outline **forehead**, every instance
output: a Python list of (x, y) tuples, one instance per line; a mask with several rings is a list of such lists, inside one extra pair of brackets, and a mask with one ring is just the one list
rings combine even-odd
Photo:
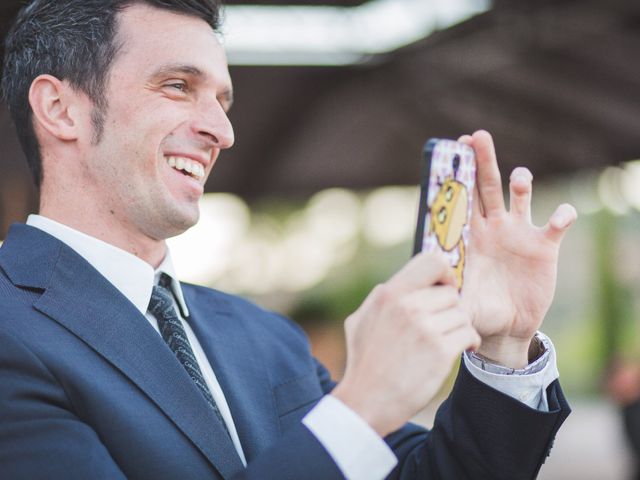
[(117, 40), (121, 45), (119, 52), (114, 64), (120, 70), (132, 70), (138, 75), (155, 71), (163, 65), (191, 65), (201, 71), (209, 78), (219, 83), (230, 83), (226, 56), (223, 48), (211, 27), (202, 19), (140, 4), (135, 4), (125, 9), (118, 17), (118, 27)]

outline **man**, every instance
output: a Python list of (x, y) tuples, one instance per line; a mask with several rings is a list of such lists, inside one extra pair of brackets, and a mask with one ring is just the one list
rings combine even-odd
[[(344, 378), (336, 387), (323, 367), (312, 359), (305, 338), (291, 322), (232, 296), (175, 281), (165, 240), (195, 224), (204, 183), (220, 151), (233, 144), (233, 132), (226, 114), (232, 103), (232, 88), (224, 53), (213, 31), (218, 27), (218, 8), (209, 0), (35, 0), (22, 11), (7, 41), (2, 87), (40, 192), (40, 214), (11, 229), (0, 251), (0, 468), (3, 478), (248, 478), (252, 479), (501, 478), (533, 478), (547, 455), (554, 435), (569, 411), (558, 384), (552, 345), (537, 331), (553, 298), (559, 242), (576, 216), (572, 206), (562, 205), (543, 229), (530, 222), (531, 174), (518, 168), (511, 177), (511, 211), (504, 207), (499, 173), (490, 135), (483, 131), (461, 139), (477, 149), (479, 191), (463, 298), (458, 298), (452, 271), (438, 254), (419, 254), (389, 281), (373, 290), (361, 307), (346, 320), (348, 362)], [(452, 394), (441, 408), (431, 433), (406, 422), (434, 396), (455, 360), (468, 349)]]

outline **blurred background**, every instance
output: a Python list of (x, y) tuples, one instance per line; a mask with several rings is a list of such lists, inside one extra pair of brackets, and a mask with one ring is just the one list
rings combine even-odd
[[(230, 116), (236, 130), (236, 146), (223, 153), (207, 185), (200, 224), (170, 243), (181, 278), (246, 296), (264, 306), (282, 311), (304, 326), (311, 338), (315, 354), (340, 378), (344, 364), (343, 319), (359, 305), (371, 288), (401, 267), (410, 256), (418, 206), (421, 148), (427, 137), (456, 137), (483, 127), (494, 134), (504, 178), (513, 167), (526, 164), (534, 174), (534, 222), (543, 225), (558, 203), (573, 202), (581, 216), (563, 244), (556, 298), (543, 328), (556, 344), (562, 383), (575, 411), (560, 431), (540, 479), (630, 479), (634, 457), (625, 436), (619, 403), (632, 404), (640, 384), (640, 200), (640, 2), (633, 0), (292, 0), (227, 1), (223, 38), (228, 52), (236, 100)], [(37, 196), (5, 109), (0, 107), (0, 240), (12, 222), (21, 221), (37, 209)], [(1, 0), (0, 31), (2, 35), (23, 1)], [(448, 384), (437, 400), (416, 419), (429, 426), (436, 408), (447, 393)]]

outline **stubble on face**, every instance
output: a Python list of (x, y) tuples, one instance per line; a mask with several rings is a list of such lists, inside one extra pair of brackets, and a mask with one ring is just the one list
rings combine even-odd
[[(87, 160), (86, 173), (99, 190), (105, 213), (117, 224), (132, 232), (137, 232), (152, 240), (160, 241), (183, 232), (199, 220), (198, 202), (202, 193), (202, 189), (167, 165), (166, 152), (182, 152), (201, 158), (206, 166), (206, 176), (199, 180), (204, 183), (221, 147), (212, 145), (211, 140), (194, 126), (195, 121), (202, 121), (204, 99), (212, 95), (215, 100), (221, 90), (230, 90), (230, 81), (223, 51), (210, 27), (201, 20), (145, 6), (132, 6), (120, 14), (118, 33), (123, 46), (113, 65), (107, 84), (107, 108), (95, 107), (92, 116), (95, 149)], [(185, 78), (191, 89), (187, 95), (173, 93), (161, 77), (155, 86), (144, 81), (146, 75), (163, 64), (180, 63), (197, 65), (203, 72), (207, 81)], [(216, 123), (208, 118), (211, 132), (215, 133)], [(162, 25), (162, 32), (158, 32), (158, 25)]]

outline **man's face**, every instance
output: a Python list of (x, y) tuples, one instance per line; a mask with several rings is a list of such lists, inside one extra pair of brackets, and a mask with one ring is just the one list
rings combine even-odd
[(224, 52), (210, 26), (200, 19), (136, 4), (120, 14), (120, 25), (116, 40), (124, 43), (112, 66), (108, 78), (106, 97), (108, 102), (103, 135), (97, 144), (87, 145), (82, 178), (89, 182), (111, 214), (129, 229), (155, 239), (164, 239), (182, 232), (197, 222), (199, 214), (198, 201), (203, 193), (203, 187), (221, 149), (229, 148), (233, 143), (233, 130), (226, 114), (231, 104), (231, 83)]

